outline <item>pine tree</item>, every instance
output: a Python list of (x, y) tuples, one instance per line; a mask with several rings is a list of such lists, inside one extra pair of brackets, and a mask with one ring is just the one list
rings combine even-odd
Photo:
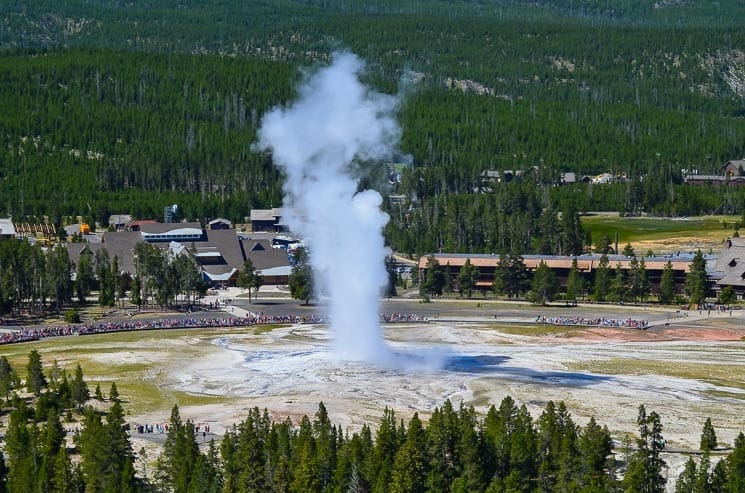
[(577, 257), (574, 257), (567, 280), (566, 293), (566, 299), (569, 301), (575, 301), (584, 294), (584, 281), (578, 267)]
[(393, 462), (403, 440), (401, 433), (397, 426), (394, 411), (386, 407), (383, 412), (383, 416), (376, 436), (375, 445), (371, 455), (371, 459), (372, 489), (373, 493), (382, 493), (386, 491), (391, 483), (391, 479)]
[(448, 281), (448, 276), (445, 270), (434, 257), (429, 257), (427, 262), (426, 275), (424, 280), (420, 287), (422, 294), (434, 296), (441, 296)]
[(307, 254), (304, 248), (298, 248), (293, 255), (293, 261), (291, 273), (288, 280), (288, 286), (293, 299), (301, 300), (308, 304), (313, 295), (313, 274)]
[(618, 263), (614, 272), (614, 275), (611, 281), (609, 298), (611, 301), (622, 302), (626, 301), (628, 289), (626, 275), (620, 263)]
[(544, 305), (552, 301), (559, 288), (559, 284), (556, 275), (551, 268), (549, 268), (545, 261), (541, 261), (536, 269), (531, 285), (531, 290), (530, 301), (535, 304), (539, 304)]
[(600, 492), (610, 491), (613, 482), (612, 477), (612, 471), (608, 469), (609, 459), (612, 453), (613, 443), (608, 427), (600, 427), (592, 417), (580, 434), (578, 444), (580, 459), (580, 483), (584, 490)]
[(242, 268), (236, 280), (236, 286), (243, 288), (248, 289), (249, 299), (250, 304), (252, 301), (252, 291), (254, 290), (258, 291), (263, 282), (262, 277), (257, 272), (252, 261), (249, 257), (244, 263)]
[(0, 358), (0, 397), (1, 397), (8, 401), (11, 392), (14, 388), (16, 378), (15, 373), (6, 356), (3, 354)]
[(28, 392), (38, 396), (40, 395), (42, 390), (47, 386), (47, 381), (42, 368), (41, 356), (36, 349), (32, 349), (29, 354), (27, 368), (27, 374), (26, 385)]
[(661, 304), (671, 304), (673, 301), (676, 293), (675, 288), (673, 269), (672, 263), (669, 260), (665, 265), (661, 277), (659, 291), (659, 295), (658, 297)]
[(691, 263), (689, 272), (686, 278), (685, 291), (689, 298), (690, 303), (694, 305), (699, 305), (704, 303), (709, 293), (709, 286), (710, 282), (706, 270), (706, 261), (702, 252), (698, 250)]
[(11, 412), (5, 436), (5, 453), (8, 459), (7, 488), (9, 492), (35, 492), (38, 488), (39, 482), (38, 465), (41, 461), (41, 454), (37, 444), (38, 436), (38, 428), (29, 422), (30, 415), (24, 401), (19, 401), (19, 405)]
[(427, 491), (436, 493), (449, 491), (450, 486), (456, 476), (456, 466), (455, 468), (457, 419), (450, 400), (446, 400), (441, 408), (435, 408), (426, 431), (428, 448), (427, 453), (429, 460), (426, 483)]
[(609, 263), (607, 255), (602, 255), (599, 263), (596, 269), (595, 274), (594, 287), (593, 296), (595, 300), (600, 302), (605, 301), (609, 293), (611, 284)]
[(424, 493), (426, 477), (426, 435), (416, 412), (409, 423), (405, 442), (396, 453), (392, 466), (390, 490), (391, 493)]
[(702, 457), (696, 477), (693, 489), (694, 493), (711, 493), (711, 482), (710, 471), (709, 471), (711, 464), (710, 458), (708, 452), (705, 452)]
[(700, 440), (700, 449), (704, 452), (710, 452), (714, 450), (717, 446), (717, 439), (715, 431), (712, 425), (711, 420), (708, 416), (704, 424)]
[(118, 389), (116, 385), (116, 382), (112, 382), (109, 393), (108, 399), (113, 402), (118, 402), (119, 398), (119, 394)]
[(465, 297), (470, 298), (476, 285), (478, 278), (478, 268), (471, 264), (470, 259), (466, 259), (465, 263), (458, 273), (457, 281), (460, 294)]
[(488, 455), (484, 441), (474, 409), (461, 404), (460, 410), (458, 414), (458, 434), (459, 438), (456, 443), (456, 453), (459, 458), (459, 475), (452, 483), (453, 492), (463, 493), (475, 491), (484, 491), (488, 478), (487, 473)]
[(71, 396), (73, 401), (81, 407), (90, 399), (90, 393), (87, 385), (83, 378), (83, 373), (80, 365), (78, 362), (71, 385)]
[(728, 480), (728, 492), (741, 492), (745, 491), (745, 435), (740, 431), (734, 442), (733, 450), (727, 458), (728, 466), (727, 476)]
[(659, 416), (654, 411), (647, 415), (644, 406), (640, 404), (637, 422), (640, 428), (640, 437), (637, 441), (637, 450), (632, 456), (623, 484), (625, 491), (645, 493), (663, 493), (666, 481), (661, 472), (665, 465), (665, 461), (661, 458), (660, 454), (664, 448), (664, 440), (662, 436), (662, 427)]
[(682, 472), (677, 479), (675, 493), (694, 493), (694, 488), (696, 483), (697, 473), (697, 469), (696, 464), (692, 457), (689, 457)]

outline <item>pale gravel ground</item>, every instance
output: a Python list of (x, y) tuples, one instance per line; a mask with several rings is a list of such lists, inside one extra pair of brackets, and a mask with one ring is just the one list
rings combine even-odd
[[(662, 415), (663, 434), (671, 447), (696, 450), (705, 418), (711, 417), (721, 443), (731, 444), (739, 431), (745, 430), (745, 390), (736, 386), (719, 386), (696, 380), (655, 375), (600, 375), (567, 370), (573, 363), (617, 358), (666, 361), (673, 365), (689, 362), (705, 362), (738, 366), (745, 365), (745, 348), (741, 342), (682, 341), (662, 339), (654, 342), (624, 342), (620, 339), (597, 341), (592, 331), (586, 338), (530, 337), (502, 334), (478, 322), (464, 323), (435, 322), (386, 326), (385, 337), (404, 365), (386, 368), (344, 360), (333, 353), (330, 335), (323, 325), (298, 325), (257, 335), (237, 334), (215, 336), (208, 348), (206, 340), (192, 340), (189, 344), (200, 344), (203, 356), (187, 360), (172, 359), (164, 384), (167, 388), (198, 394), (235, 397), (233, 404), (182, 407), (181, 416), (197, 422), (209, 422), (215, 434), (243, 419), (251, 407), (267, 408), (274, 418), (313, 416), (320, 400), (324, 402), (333, 421), (352, 433), (366, 423), (376, 425), (386, 405), (406, 420), (416, 411), (425, 418), (448, 398), (455, 404), (473, 405), (481, 413), (507, 395), (526, 405), (535, 419), (549, 400), (566, 402), (575, 420), (583, 426), (592, 415), (618, 438), (637, 432), (636, 417), (639, 404)], [(671, 476), (676, 478), (686, 457), (679, 454), (668, 455)], [(165, 422), (169, 416), (161, 412), (132, 417), (133, 422)], [(713, 390), (726, 391), (731, 397), (714, 397)], [(623, 331), (636, 338), (638, 331)], [(131, 351), (125, 356), (128, 362), (134, 358)]]

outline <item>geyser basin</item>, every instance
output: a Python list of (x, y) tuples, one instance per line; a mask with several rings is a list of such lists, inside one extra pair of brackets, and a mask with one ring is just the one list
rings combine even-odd
[[(666, 437), (695, 443), (705, 416), (718, 416), (718, 423), (739, 422), (743, 390), (694, 380), (656, 375), (602, 375), (569, 370), (574, 363), (585, 361), (636, 359), (679, 364), (681, 357), (695, 356), (708, 361), (717, 361), (722, 348), (704, 346), (691, 353), (677, 342), (634, 343), (616, 344), (538, 340), (525, 341), (518, 336), (512, 338), (490, 328), (476, 324), (450, 325), (443, 322), (386, 326), (387, 344), (398, 357), (410, 360), (432, 353), (440, 355), (442, 366), (424, 370), (415, 366), (386, 369), (375, 364), (348, 360), (335, 356), (330, 329), (319, 325), (299, 325), (254, 335), (235, 335), (215, 338), (215, 355), (171, 372), (168, 387), (192, 393), (234, 397), (244, 410), (247, 405), (266, 407), (275, 417), (313, 415), (322, 400), (335, 420), (352, 431), (365, 423), (376, 423), (385, 405), (404, 415), (416, 411), (425, 416), (448, 398), (455, 404), (473, 405), (482, 413), (490, 403), (497, 405), (506, 394), (527, 406), (536, 418), (548, 400), (566, 401), (579, 423), (592, 416), (613, 429), (630, 431), (635, 429), (636, 407), (641, 403), (676, 421), (665, 421)], [(727, 355), (728, 363), (745, 364), (745, 352)]]

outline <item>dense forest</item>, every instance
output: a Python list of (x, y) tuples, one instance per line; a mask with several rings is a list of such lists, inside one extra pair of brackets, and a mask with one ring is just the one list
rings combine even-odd
[[(0, 454), (0, 491), (9, 493), (36, 492), (65, 493), (90, 492), (216, 492), (231, 493), (275, 491), (296, 493), (345, 492), (403, 493), (428, 492), (500, 493), (565, 492), (590, 493), (617, 492), (662, 493), (667, 482), (662, 416), (640, 404), (637, 412), (638, 436), (615, 446), (609, 430), (592, 419), (583, 427), (575, 422), (564, 404), (549, 401), (537, 419), (509, 396), (480, 416), (472, 407), (444, 402), (424, 423), (415, 412), (406, 423), (387, 408), (374, 431), (369, 425), (350, 435), (332, 422), (322, 402), (312, 418), (305, 416), (298, 422), (273, 420), (266, 410), (250, 409), (245, 420), (229, 429), (218, 443), (205, 441), (206, 436), (174, 406), (166, 426), (163, 449), (157, 457), (148, 457), (144, 449), (134, 452), (129, 434), (147, 432), (141, 424), (136, 431), (126, 420), (123, 399), (113, 382), (105, 399), (99, 383), (92, 394), (79, 364), (71, 375), (55, 361), (45, 374), (40, 353), (31, 349), (24, 373), (11, 365), (5, 356), (0, 357), (0, 415), (6, 419), (4, 457)], [(741, 432), (725, 457), (710, 418), (702, 425), (699, 460), (690, 457), (676, 484), (676, 493), (740, 493), (745, 486), (745, 436)], [(68, 439), (65, 429), (75, 430)]]
[[(250, 150), (262, 115), (272, 107), (290, 102), (302, 77), (301, 68), (326, 63), (333, 51), (346, 48), (366, 59), (365, 81), (378, 90), (402, 95), (401, 183), (387, 183), (387, 167), (364, 182), (406, 201), (387, 204), (392, 220), (386, 234), (394, 249), (419, 254), (441, 249), (498, 253), (515, 247), (534, 253), (544, 233), (538, 225), (542, 211), (571, 212), (613, 209), (629, 215), (681, 216), (708, 213), (741, 213), (745, 199), (743, 190), (687, 186), (684, 173), (718, 174), (725, 161), (745, 156), (745, 33), (741, 28), (745, 7), (733, 0), (710, 3), (587, 0), (517, 1), (267, 0), (253, 3), (236, 0), (141, 3), (112, 1), (13, 1), (0, 4), (0, 175), (0, 211), (19, 220), (45, 217), (59, 225), (78, 215), (103, 223), (111, 212), (159, 219), (163, 206), (178, 202), (185, 218), (204, 221), (223, 216), (240, 223), (252, 208), (281, 206), (281, 176), (268, 155)], [(606, 185), (579, 184), (560, 186), (563, 171), (590, 176), (608, 171), (617, 181)], [(524, 171), (516, 181), (484, 183), (484, 171)]]

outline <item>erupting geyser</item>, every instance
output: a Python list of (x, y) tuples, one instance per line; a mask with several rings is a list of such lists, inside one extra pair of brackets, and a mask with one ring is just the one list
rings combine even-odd
[(359, 161), (379, 161), (391, 157), (399, 141), (400, 128), (394, 116), (399, 104), (398, 98), (369, 90), (358, 78), (364, 64), (351, 53), (336, 53), (330, 66), (322, 68), (308, 77), (298, 92), (298, 99), (288, 107), (274, 109), (263, 117), (258, 135), (258, 148), (272, 151), (274, 162), (285, 171), (283, 215), (292, 230), (307, 239), (316, 285), (330, 297), (329, 316), (338, 354), (343, 358), (389, 364), (394, 356), (383, 342), (379, 321), (379, 297), (387, 282), (385, 259), (387, 252), (381, 232), (389, 217), (379, 208), (383, 200), (377, 191), (367, 190), (358, 193), (355, 163)]

